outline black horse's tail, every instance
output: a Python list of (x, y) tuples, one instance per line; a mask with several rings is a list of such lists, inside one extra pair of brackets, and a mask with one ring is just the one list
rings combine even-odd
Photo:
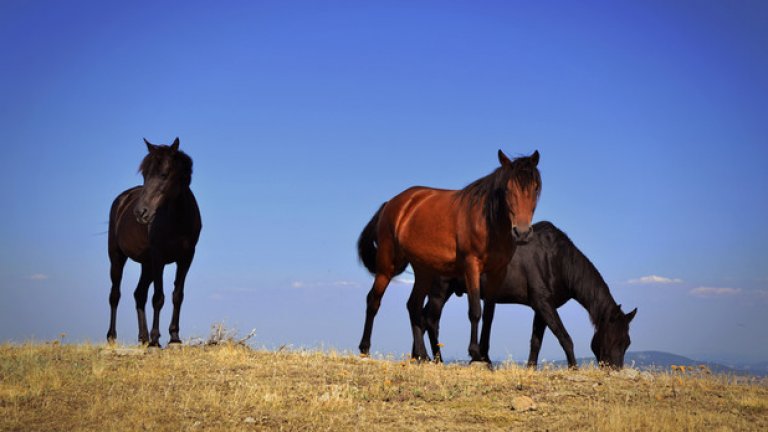
[[(378, 247), (378, 239), (377, 228), (381, 213), (387, 203), (385, 201), (364, 228), (359, 236), (357, 244), (359, 259), (371, 274), (376, 274), (376, 267)], [(406, 261), (405, 263), (395, 269), (395, 276), (404, 272), (408, 264)]]

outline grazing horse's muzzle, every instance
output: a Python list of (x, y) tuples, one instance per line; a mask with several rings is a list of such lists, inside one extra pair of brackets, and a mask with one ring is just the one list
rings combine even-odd
[(520, 225), (514, 225), (511, 232), (514, 240), (519, 243), (525, 243), (529, 241), (533, 237), (534, 233), (533, 227), (529, 225), (524, 226)]

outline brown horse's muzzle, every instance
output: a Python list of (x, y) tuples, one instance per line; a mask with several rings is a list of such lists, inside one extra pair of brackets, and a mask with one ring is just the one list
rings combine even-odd
[(512, 235), (514, 240), (518, 243), (525, 243), (532, 239), (534, 234), (534, 230), (532, 226), (528, 225), (522, 226), (524, 225), (515, 225), (512, 229)]

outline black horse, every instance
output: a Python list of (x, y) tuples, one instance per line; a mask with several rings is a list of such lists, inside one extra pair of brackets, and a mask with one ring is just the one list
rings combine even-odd
[[(528, 366), (536, 367), (545, 327), (549, 327), (558, 339), (566, 354), (569, 367), (576, 368), (576, 362), (572, 341), (561, 321), (556, 309), (571, 299), (576, 299), (588, 312), (595, 331), (591, 346), (599, 364), (619, 368), (623, 367), (624, 355), (630, 344), (629, 324), (637, 312), (637, 308), (625, 315), (614, 300), (605, 281), (592, 263), (579, 250), (563, 232), (549, 222), (540, 222), (533, 225), (535, 234), (527, 244), (519, 246), (508, 265), (506, 277), (502, 286), (492, 297), (480, 290), (484, 301), (482, 331), (480, 344), (484, 361), (488, 361), (490, 332), (496, 303), (511, 303), (528, 305), (535, 310)], [(423, 311), (434, 357), (440, 360), (440, 349), (438, 343), (439, 321), (444, 303), (454, 294), (461, 295), (465, 290), (463, 281), (458, 279), (434, 278), (428, 302)]]
[[(111, 308), (110, 324), (107, 336), (109, 342), (114, 342), (117, 336), (115, 327), (117, 307), (120, 299), (120, 286), (124, 266), (128, 257), (141, 264), (141, 276), (134, 294), (138, 317), (139, 343), (160, 346), (159, 315), (165, 299), (163, 291), (163, 272), (165, 264), (176, 263), (176, 276), (174, 284), (173, 301), (174, 310), (170, 327), (170, 343), (181, 343), (179, 336), (179, 314), (184, 295), (185, 278), (192, 262), (202, 225), (198, 205), (190, 188), (193, 160), (179, 149), (179, 141), (177, 137), (172, 145), (154, 145), (144, 139), (148, 151), (139, 168), (144, 178), (144, 185), (125, 190), (113, 202), (110, 213), (108, 237), (108, 250), (111, 266), (110, 272), (112, 285), (109, 300)], [(152, 331), (148, 333), (145, 310), (149, 287), (154, 282), (154, 293), (152, 300), (154, 311)]]

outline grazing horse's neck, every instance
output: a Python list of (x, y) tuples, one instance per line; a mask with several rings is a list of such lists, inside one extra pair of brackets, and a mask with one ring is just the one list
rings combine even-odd
[(610, 313), (619, 308), (611, 294), (608, 285), (594, 265), (577, 249), (573, 246), (565, 258), (566, 273), (567, 283), (571, 290), (574, 298), (588, 311), (591, 323), (596, 326), (603, 319), (610, 316)]

